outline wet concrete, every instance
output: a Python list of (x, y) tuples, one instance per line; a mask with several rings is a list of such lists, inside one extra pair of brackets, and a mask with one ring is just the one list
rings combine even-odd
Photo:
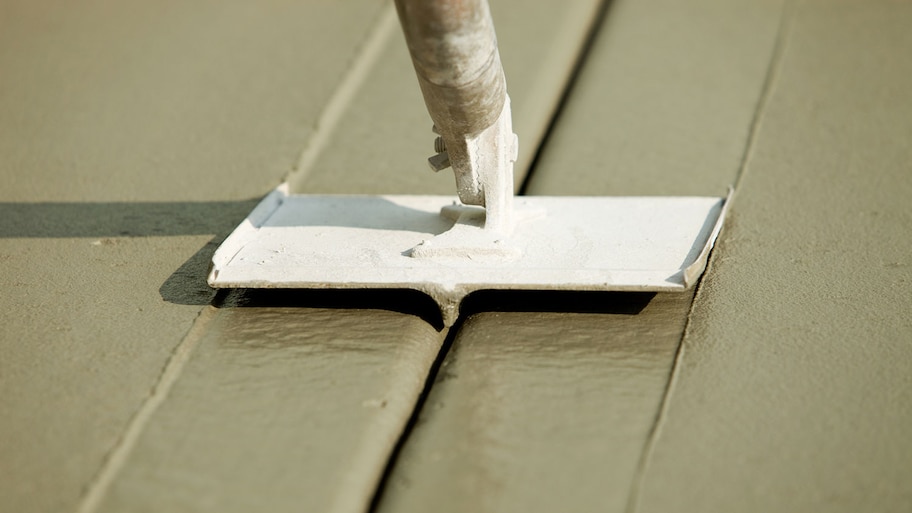
[(669, 407), (641, 490), (640, 511), (909, 511), (912, 507), (912, 440), (907, 434), (912, 417), (912, 264), (910, 260), (912, 129), (912, 36), (912, 7), (908, 3), (805, 1), (796, 6), (777, 73), (728, 227), (695, 305)]
[[(77, 9), (30, 3), (8, 4), (0, 23), (0, 177), (0, 265), (0, 340), (0, 510), (26, 511), (313, 509), (364, 510), (444, 334), (425, 307), (402, 307), (408, 297), (363, 299), (220, 296), (222, 308), (204, 307), (215, 295), (201, 282), (214, 239), (238, 223), (250, 204), (295, 165), (300, 149), (384, 6), (378, 3), (276, 2), (268, 8), (220, 3), (140, 5), (97, 1)], [(378, 509), (731, 511), (909, 510), (909, 367), (908, 178), (910, 13), (904, 3), (805, 2), (796, 12), (730, 221), (697, 299), (677, 367), (673, 365), (690, 306), (687, 296), (639, 298), (639, 308), (553, 309), (537, 298), (534, 307), (483, 305), (465, 322), (388, 481)], [(720, 194), (738, 175), (776, 38), (781, 2), (617, 1), (536, 173), (530, 192), (580, 194)], [(418, 101), (404, 51), (381, 51), (374, 89), (399, 101), (355, 93), (318, 165), (304, 173), (304, 190), (351, 192), (451, 191), (451, 175), (428, 176), (422, 161), (427, 141)], [(494, 5), (506, 65), (551, 70), (563, 59), (541, 53), (559, 45), (511, 39), (526, 26), (557, 27), (565, 46), (581, 39), (562, 20), (585, 20), (591, 1), (539, 12)], [(392, 145), (383, 140), (400, 116), (423, 127)], [(541, 130), (542, 111), (517, 111), (518, 130)], [(553, 75), (512, 90), (515, 98), (557, 99), (534, 89)], [(415, 177), (383, 184), (375, 177), (409, 166)]]
[(573, 195), (724, 195), (738, 169), (768, 67), (783, 2), (779, 0), (695, 0), (681, 3), (673, 0), (615, 1), (612, 5), (597, 40), (546, 147), (528, 188), (528, 194)]
[[(110, 479), (100, 484), (89, 502), (89, 510), (114, 511), (139, 509), (250, 510), (256, 503), (271, 510), (363, 511), (370, 504), (388, 459), (411, 414), (445, 335), (438, 317), (427, 315), (424, 308), (401, 308), (402, 302), (416, 299), (397, 296), (373, 302), (349, 299), (348, 307), (327, 310), (319, 298), (300, 303), (301, 294), (283, 294), (277, 303), (274, 292), (253, 295), (242, 308), (230, 303), (203, 316), (183, 343), (184, 361), (160, 405), (149, 412), (122, 454), (121, 464), (105, 469)], [(356, 61), (346, 80), (359, 80), (358, 72), (367, 73), (362, 82), (342, 88), (341, 112), (321, 116), (323, 132), (308, 141), (320, 150), (315, 161), (306, 165), (310, 145), (292, 179), (300, 191), (364, 193), (390, 192), (399, 179), (398, 192), (412, 192), (435, 179), (449, 195), (453, 190), (451, 173), (429, 176), (421, 149), (405, 151), (398, 146), (409, 137), (389, 137), (401, 126), (407, 126), (426, 144), (433, 140), (420, 99), (398, 96), (400, 91), (417, 90), (411, 66), (398, 72), (391, 62), (408, 61), (407, 51), (397, 32), (384, 36), (386, 17), (371, 28), (369, 40), (386, 45), (373, 62)], [(557, 79), (535, 59), (527, 60), (528, 80), (510, 89), (520, 98)], [(534, 111), (520, 131), (540, 130), (547, 120), (548, 108), (527, 104), (517, 112)], [(556, 5), (531, 18), (542, 27), (568, 13), (580, 18), (579, 10)], [(501, 36), (502, 47), (521, 53), (532, 33), (521, 33), (520, 37)], [(554, 31), (536, 33), (540, 45), (566, 36), (579, 43), (583, 36)], [(407, 167), (386, 170), (384, 162), (408, 162)], [(410, 126), (409, 110), (424, 120)], [(574, 55), (574, 47), (563, 42), (557, 46)], [(249, 352), (235, 349), (250, 340)], [(513, 18), (512, 23), (525, 24), (529, 18)], [(283, 349), (269, 352), (267, 348), (280, 343)], [(550, 93), (556, 103), (560, 89)], [(577, 2), (593, 7), (591, 0)]]
[(595, 294), (588, 298), (598, 310), (591, 313), (549, 313), (514, 311), (477, 313), (466, 319), (439, 371), (431, 393), (382, 495), (379, 511), (426, 511), (465, 512), (623, 510), (646, 442), (660, 404), (691, 302), (692, 294), (617, 294)]
[[(200, 307), (166, 304), (157, 291), (186, 257), (205, 245), (207, 237), (181, 236), (164, 238), (0, 239), (0, 262), (4, 265), (0, 298), (0, 391), (0, 476), (0, 509), (11, 511), (71, 511), (129, 421), (157, 379), (163, 365), (196, 316)], [(146, 260), (138, 270), (137, 258)], [(142, 255), (157, 254), (153, 260)]]
[[(396, 464), (380, 502), (380, 511), (627, 511), (656, 423), (691, 306), (690, 295), (658, 295), (637, 315), (616, 315), (606, 311), (582, 315), (520, 313), (475, 315), (469, 319), (455, 340), (420, 417)], [(684, 4), (669, 1), (637, 2), (614, 1), (575, 86), (547, 142), (527, 189), (530, 194), (666, 194), (722, 194), (736, 179), (772, 55), (782, 3), (703, 1)]]
[(370, 501), (375, 485), (424, 384), (427, 371), (437, 355), (444, 336), (419, 316), (377, 309), (370, 313), (347, 309), (310, 308), (290, 302), (288, 306), (223, 305), (232, 312), (212, 312), (194, 351), (165, 403), (152, 418), (98, 511), (359, 511)]
[[(150, 396), (167, 361), (213, 293), (203, 282), (212, 238), (228, 233), (247, 213), (250, 199), (266, 193), (291, 168), (312, 124), (381, 6), (366, 2), (338, 5), (334, 2), (248, 4), (217, 2), (93, 2), (75, 4), (56, 2), (4, 2), (0, 22), (0, 215), (0, 382), (0, 511), (73, 511), (95, 483), (131, 421)], [(299, 48), (334, 47), (337, 53), (300, 53)]]

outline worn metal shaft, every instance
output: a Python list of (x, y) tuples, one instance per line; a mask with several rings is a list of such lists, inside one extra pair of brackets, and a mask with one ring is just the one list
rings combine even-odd
[(399, 17), (428, 111), (439, 133), (446, 138), (477, 134), (492, 125), (501, 114), (506, 96), (506, 87), (494, 29), (487, 0), (395, 0)]

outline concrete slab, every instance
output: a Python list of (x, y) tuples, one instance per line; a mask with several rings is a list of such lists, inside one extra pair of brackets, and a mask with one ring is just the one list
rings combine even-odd
[(379, 511), (501, 512), (524, 511), (623, 511), (634, 478), (636, 465), (654, 422), (693, 294), (603, 294), (587, 296), (535, 296), (534, 309), (582, 311), (588, 313), (547, 313), (522, 311), (529, 306), (514, 294), (509, 301), (483, 300), (479, 308), (508, 311), (478, 313), (466, 319), (437, 376), (437, 380), (384, 491)]
[[(658, 295), (635, 317), (594, 312), (588, 315), (480, 314), (470, 319), (456, 339), (411, 436), (393, 470), (380, 504), (380, 511), (426, 511), (433, 508), (454, 511), (625, 511), (640, 470), (641, 459), (658, 415), (690, 307), (689, 300)], [(710, 194), (719, 192), (735, 181), (772, 55), (782, 2), (736, 2), (710, 0), (690, 2), (617, 0), (613, 5), (530, 180), (529, 191), (535, 194)]]
[(598, 38), (556, 126), (527, 189), (529, 194), (571, 195), (722, 195), (735, 178), (767, 70), (783, 2), (779, 0), (692, 0), (684, 3), (671, 0), (614, 1)]
[[(364, 301), (364, 291), (346, 297), (347, 307), (324, 312), (326, 297), (309, 298), (303, 310), (300, 296), (244, 295), (245, 308), (226, 306), (201, 319), (184, 342), (180, 368), (168, 372), (170, 386), (155, 408), (148, 408), (118, 455), (118, 464), (109, 467), (86, 504), (86, 511), (183, 508), (200, 511), (251, 508), (256, 501), (267, 501), (269, 510), (302, 509), (360, 512), (368, 506), (394, 442), (407, 420), (424, 382), (414, 376), (426, 376), (444, 334), (433, 318), (413, 314), (425, 299), (376, 296)], [(371, 98), (374, 106), (399, 105), (377, 91), (385, 83), (396, 92), (416, 87), (412, 69), (393, 74), (386, 55), (408, 58), (404, 43), (392, 37), (396, 17), (385, 16), (368, 36), (371, 43), (353, 62), (346, 79), (319, 117), (320, 128), (303, 151), (295, 177), (305, 191), (340, 186), (353, 193), (373, 193), (388, 180), (377, 180), (383, 156), (414, 162), (417, 171), (402, 178), (411, 188), (432, 178), (424, 167), (424, 152), (398, 153), (399, 112), (385, 118), (382, 110), (362, 110), (359, 98)], [(576, 49), (556, 39), (567, 36), (566, 31), (525, 32), (514, 40), (501, 35), (501, 46), (521, 54), (531, 39), (556, 41), (556, 46), (572, 52), (561, 60), (571, 59)], [(267, 357), (264, 350), (236, 351), (247, 340), (287, 341), (288, 349)], [(543, 27), (580, 10), (556, 4), (532, 18)], [(555, 71), (538, 63), (525, 84), (536, 87)], [(352, 140), (349, 122), (386, 139)], [(310, 348), (307, 358), (286, 362), (301, 351), (300, 343)], [(302, 376), (310, 376), (326, 386), (302, 386)], [(522, 83), (510, 87), (521, 97), (527, 92)], [(352, 350), (383, 346), (383, 351)], [(422, 109), (420, 97), (414, 97), (414, 107)], [(308, 334), (316, 334), (315, 342), (307, 345)], [(344, 381), (328, 381), (332, 376), (345, 376)], [(418, 125), (422, 131), (430, 127), (425, 120)], [(376, 408), (388, 395), (387, 406)], [(326, 30), (340, 30), (337, 23)], [(573, 41), (583, 37), (573, 32)]]
[(912, 35), (912, 4), (897, 2), (805, 1), (797, 5), (785, 48), (727, 229), (697, 299), (675, 379), (673, 391), (643, 483), (639, 511), (909, 511), (912, 507), (912, 443), (907, 430), (912, 418), (912, 306), (909, 231), (912, 224), (910, 164), (912, 160)]
[[(164, 303), (158, 289), (193, 251), (205, 244), (205, 238), (194, 236), (60, 239), (0, 239), (0, 261), (2, 265), (0, 304), (0, 458), (0, 509), (8, 511), (73, 511), (85, 488), (98, 472), (109, 451), (116, 446), (127, 423), (150, 392), (164, 364), (196, 316), (200, 307)], [(146, 261), (141, 273), (137, 269), (136, 256), (154, 254), (158, 257)]]
[[(203, 0), (190, 6), (174, 0), (159, 3), (97, 1), (83, 8), (23, 1), (5, 2), (0, 41), (3, 98), (0, 115), (5, 124), (0, 146), (8, 179), (0, 193), (1, 201), (189, 201), (245, 199), (268, 192), (291, 170), (303, 144), (314, 132), (315, 122), (365, 39), (383, 6), (371, 0), (340, 6), (328, 0), (308, 2), (306, 6), (275, 0), (255, 4)], [(300, 48), (330, 48), (334, 51), (304, 51)]]
[[(4, 212), (82, 210), (66, 202), (88, 201), (97, 223), (39, 222), (30, 227), (6, 223), (0, 253), (4, 289), (18, 292), (0, 296), (2, 338), (0, 369), (0, 510), (49, 511), (75, 509), (84, 486), (90, 491), (83, 509), (138, 509), (157, 500), (201, 510), (249, 506), (243, 483), (275, 492), (274, 508), (302, 508), (294, 487), (301, 456), (330, 458), (327, 448), (296, 446), (310, 406), (337, 420), (346, 415), (383, 433), (369, 443), (345, 423), (314, 430), (331, 440), (364, 443), (347, 456), (369, 457), (350, 505), (363, 508), (371, 481), (428, 355), (401, 354), (409, 379), (371, 375), (369, 366), (353, 380), (403, 396), (392, 414), (356, 385), (342, 395), (314, 390), (338, 404), (312, 401), (298, 374), (328, 376), (302, 356), (310, 348), (328, 347), (343, 332), (358, 351), (320, 353), (327, 361), (379, 363), (367, 342), (400, 337), (413, 349), (440, 336), (416, 310), (385, 311), (404, 299), (345, 300), (350, 309), (326, 308), (329, 300), (247, 298), (247, 307), (208, 309), (187, 337), (187, 329), (210, 293), (200, 286), (207, 258), (190, 257), (218, 231), (231, 229), (251, 207), (240, 199), (265, 193), (293, 163), (300, 145), (336, 83), (319, 81), (314, 90), (297, 90), (314, 69), (296, 64), (301, 47), (322, 48), (326, 37), (355, 53), (358, 41), (339, 34), (366, 34), (380, 7), (307, 2), (298, 9), (325, 9), (361, 25), (341, 32), (321, 14), (284, 11), (275, 19), (250, 6), (210, 4), (147, 6), (98, 2), (78, 11), (30, 3), (5, 6), (0, 45), (3, 96), (0, 102), (0, 166)], [(612, 346), (610, 353), (588, 353), (623, 313), (487, 313), (471, 318), (451, 350), (462, 373), (445, 372), (395, 472), (383, 506), (427, 506), (436, 493), (480, 510), (510, 503), (553, 506), (538, 490), (580, 491), (560, 507), (662, 510), (786, 509), (907, 510), (909, 384), (907, 263), (909, 98), (909, 12), (903, 3), (808, 2), (799, 11), (729, 230), (699, 299), (654, 446), (642, 468), (639, 460), (672, 366), (673, 340), (689, 307), (653, 297), (643, 309), (665, 320), (637, 328), (637, 345)], [(588, 117), (598, 103), (577, 108), (594, 149), (635, 132), (607, 154), (649, 163), (616, 183), (600, 166), (583, 167), (587, 174), (533, 183), (529, 190), (553, 193), (667, 194), (651, 188), (652, 170), (675, 169), (690, 181), (689, 169), (726, 169), (674, 188), (673, 193), (719, 194), (736, 174), (775, 30), (780, 2), (743, 4), (744, 22), (727, 3), (618, 2), (610, 19), (622, 31), (621, 12), (638, 15), (613, 57), (646, 80), (643, 95), (663, 100), (644, 104), (632, 82), (599, 102), (619, 96), (613, 115)], [(137, 200), (170, 202), (180, 214), (151, 224), (130, 221), (134, 211), (112, 207)], [(307, 485), (323, 506), (350, 486), (336, 466)], [(586, 356), (609, 365), (613, 355), (631, 355), (629, 370), (638, 395), (611, 394), (626, 381), (589, 364)], [(343, 77), (347, 62), (327, 53), (313, 62), (326, 76)], [(226, 220), (210, 225), (189, 223), (205, 199)], [(377, 169), (366, 165), (344, 192), (381, 192), (366, 177)], [(681, 62), (706, 72), (702, 81), (686, 82)], [(666, 113), (669, 123), (633, 123), (650, 112)], [(714, 80), (728, 69), (742, 76), (713, 89)], [(648, 105), (648, 112), (624, 117), (625, 106)], [(589, 389), (574, 377), (578, 369), (599, 386)], [(566, 470), (574, 461), (593, 472), (577, 476)], [(581, 163), (605, 162), (602, 150), (581, 159)], [(272, 44), (290, 38), (296, 42), (277, 54)], [(78, 273), (65, 273), (64, 262), (81, 261)], [(524, 485), (495, 479), (500, 475), (524, 477)], [(383, 369), (398, 369), (395, 359), (380, 362)], [(331, 155), (350, 157), (347, 144)], [(627, 504), (630, 487), (643, 493)]]
[[(285, 306), (222, 305), (222, 310), (209, 312), (211, 320), (199, 330), (200, 338), (166, 401), (151, 418), (128, 461), (96, 511), (326, 511), (363, 511), (420, 393), (429, 368), (437, 356), (444, 336), (418, 315), (378, 309), (369, 315), (355, 309), (309, 308), (306, 302), (276, 298), (274, 290), (269, 300)], [(389, 301), (397, 303), (410, 298), (393, 296)], [(365, 321), (354, 325), (353, 318)]]
[[(0, 235), (0, 414), (0, 511), (73, 511), (97, 481), (104, 463), (121, 445), (124, 431), (152, 394), (164, 366), (213, 294), (203, 279), (212, 248), (207, 245), (215, 234), (227, 234), (255, 204), (245, 199), (266, 193), (289, 171), (319, 112), (382, 7), (373, 2), (279, 2), (94, 2), (83, 3), (3, 2), (0, 27)], [(300, 48), (335, 47), (335, 55), (316, 52), (301, 55)]]

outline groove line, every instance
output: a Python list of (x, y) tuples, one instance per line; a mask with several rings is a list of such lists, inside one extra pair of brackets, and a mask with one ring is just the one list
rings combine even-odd
[(99, 471), (87, 486), (76, 511), (80, 513), (93, 513), (97, 511), (115, 479), (125, 465), (150, 419), (167, 398), (172, 388), (177, 381), (184, 367), (205, 333), (207, 327), (219, 310), (215, 305), (207, 305), (199, 314), (185, 336), (175, 348), (146, 400), (129, 422), (120, 439), (116, 442)]
[(292, 184), (294, 190), (294, 183), (299, 183), (307, 176), (321, 154), (331, 140), (339, 123), (385, 48), (390, 37), (394, 32), (398, 24), (397, 15), (391, 1), (385, 8), (378, 21), (362, 45), (354, 60), (335, 91), (330, 97), (315, 123), (315, 131), (306, 143), (293, 170), (284, 179)]
[[(696, 286), (694, 295), (687, 313), (685, 324), (658, 412), (641, 456), (625, 509), (625, 513), (635, 513), (639, 509), (643, 487), (656, 446), (668, 417), (671, 400), (679, 378), (683, 359), (686, 351), (685, 342), (689, 335), (695, 306), (702, 296), (703, 290), (703, 278), (711, 272), (714, 266), (711, 252), (708, 258), (706, 270)], [(779, 78), (782, 61), (792, 29), (794, 13), (797, 9), (792, 1), (787, 0), (783, 7), (770, 61), (748, 132), (745, 145), (733, 185), (734, 193), (729, 201), (734, 201), (755, 148), (757, 135), (768, 104)]]
[(454, 325), (450, 329), (445, 328), (437, 335), (444, 338), (436, 357), (429, 368), (422, 389), (417, 397), (411, 413), (402, 428), (401, 432), (388, 456), (382, 472), (379, 477), (367, 509), (367, 513), (375, 513), (379, 510), (383, 495), (387, 488), (400, 456), (419, 420), (424, 406), (437, 379), (438, 373), (452, 346), (465, 320), (464, 316), (460, 316)]
[(529, 187), (532, 182), (539, 163), (558, 124), (562, 114), (567, 107), (572, 93), (576, 86), (601, 31), (605, 24), (613, 0), (601, 0), (579, 48), (576, 58), (565, 81), (561, 92), (548, 121), (537, 141), (537, 145), (527, 169), (520, 171), (525, 173), (517, 189), (517, 195), (526, 195)]
[(781, 64), (792, 29), (794, 13), (797, 9), (796, 3), (801, 0), (786, 0), (783, 9), (770, 62), (762, 88), (760, 97), (752, 119), (746, 140), (745, 149), (742, 155), (733, 185), (736, 195), (755, 148), (756, 137), (762, 122), (769, 100), (774, 90), (781, 72)]
[[(384, 469), (378, 481), (367, 511), (373, 513), (379, 511), (381, 502), (401, 454), (420, 418), (424, 405), (430, 395), (440, 369), (460, 332), (464, 323), (470, 315), (460, 314), (456, 323), (441, 335), (445, 337), (437, 356), (429, 370), (422, 390), (416, 401), (411, 415), (404, 426), (396, 443), (389, 455)], [(523, 195), (531, 178), (540, 155), (564, 108), (593, 46), (598, 33), (603, 24), (612, 0), (600, 0), (594, 16), (586, 29), (586, 34), (583, 39), (561, 92), (548, 121), (537, 141), (537, 146), (527, 170), (520, 170), (526, 173), (518, 185), (518, 194)], [(312, 165), (315, 154), (307, 164)]]
[[(87, 485), (76, 509), (76, 513), (93, 513), (97, 511), (117, 476), (125, 465), (150, 419), (167, 398), (183, 369), (206, 332), (206, 328), (218, 313), (219, 295), (212, 303), (202, 309), (187, 334), (175, 348), (146, 400), (129, 422), (120, 439), (116, 442), (96, 475)], [(339, 121), (380, 55), (397, 22), (394, 8), (390, 3), (384, 9), (377, 22), (362, 45), (354, 60), (318, 118), (313, 136), (308, 140), (297, 161), (297, 165), (285, 179), (290, 181), (294, 175), (306, 176), (334, 134)]]

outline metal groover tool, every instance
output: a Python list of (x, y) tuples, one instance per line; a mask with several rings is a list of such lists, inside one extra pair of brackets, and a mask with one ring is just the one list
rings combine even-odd
[(463, 204), (483, 206), (486, 210), (485, 229), (510, 231), (512, 226), (513, 166), (518, 154), (518, 139), (512, 130), (512, 115), (492, 20), (486, 0), (396, 0), (396, 6), (423, 96), (438, 137), (435, 146), (439, 153), (428, 160), (434, 172), (451, 166), (456, 176), (458, 197)]
[(446, 326), (457, 320), (461, 299), (480, 289), (682, 291), (690, 287), (704, 271), (710, 249), (721, 228), (727, 200), (719, 197), (513, 197), (513, 164), (517, 157), (518, 139), (512, 130), (511, 105), (487, 0), (395, 0), (395, 4), (425, 103), (438, 135), (430, 165), (436, 171), (451, 167), (455, 173), (457, 196), (373, 196), (312, 195), (291, 193), (287, 182), (268, 195), (216, 251), (208, 283), (215, 288), (414, 289), (429, 294), (439, 305)]

